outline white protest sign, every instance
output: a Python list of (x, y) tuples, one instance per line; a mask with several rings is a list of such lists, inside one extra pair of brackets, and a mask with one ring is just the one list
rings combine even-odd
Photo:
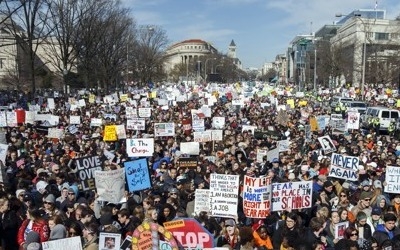
[(70, 118), (70, 124), (80, 124), (81, 122), (81, 117), (79, 116), (71, 115)]
[(50, 110), (54, 110), (55, 108), (55, 103), (53, 98), (47, 98), (47, 106)]
[(213, 174), (211, 174), (210, 179), (210, 208), (211, 216), (233, 218), (237, 217), (238, 198), (239, 180), (239, 175)]
[(100, 200), (107, 201), (115, 204), (120, 202), (124, 198), (125, 182), (125, 169), (123, 168), (107, 171), (95, 171), (95, 182), (99, 201)]
[(47, 137), (50, 138), (55, 138), (60, 139), (63, 135), (63, 129), (53, 128), (48, 128), (48, 133)]
[(154, 136), (175, 136), (175, 124), (173, 123), (155, 123), (154, 126)]
[(0, 161), (4, 164), (5, 164), (5, 160), (7, 155), (8, 145), (6, 144), (0, 144)]
[(33, 124), (35, 120), (35, 115), (36, 111), (25, 111), (25, 123)]
[(360, 119), (360, 113), (359, 113), (355, 111), (349, 111), (351, 112), (347, 112), (347, 121), (346, 126), (347, 124), (347, 129), (359, 129)]
[(268, 152), (266, 149), (257, 149), (257, 151), (256, 162), (260, 163), (264, 162), (263, 161), (264, 156), (266, 156)]
[(386, 175), (385, 180), (387, 185), (385, 186), (384, 187), (384, 191), (387, 193), (400, 193), (400, 167), (391, 166), (387, 166), (386, 169)]
[(138, 108), (138, 113), (139, 117), (144, 118), (150, 118), (151, 116), (151, 108)]
[(126, 114), (126, 118), (129, 119), (137, 118), (138, 114), (137, 116), (137, 112), (136, 108), (128, 106), (125, 109)]
[(272, 211), (282, 211), (288, 209), (296, 209), (307, 208), (311, 207), (312, 203), (312, 189), (313, 185), (312, 181), (305, 181), (301, 182), (297, 182), (275, 183), (272, 184)]
[(223, 130), (210, 130), (211, 132), (211, 137), (212, 141), (222, 141), (223, 139)]
[(279, 152), (284, 152), (289, 150), (290, 142), (289, 140), (282, 140), (278, 141), (278, 146)]
[(279, 148), (274, 148), (276, 149), (269, 150), (266, 155), (267, 155), (267, 161), (272, 162), (277, 160), (278, 162), (279, 160)]
[(332, 152), (331, 160), (331, 164), (329, 174), (330, 177), (334, 177), (336, 178), (349, 180), (353, 181), (357, 181), (358, 177), (357, 178), (357, 173), (359, 162), (359, 158), (357, 157), (349, 156), (333, 153)]
[(50, 115), (49, 120), (48, 118), (48, 122), (52, 125), (55, 126), (59, 125), (59, 116), (54, 115)]
[(208, 131), (197, 132), (193, 132), (193, 140), (196, 142), (206, 142), (211, 141), (212, 137), (211, 132), (211, 130), (206, 130)]
[(154, 152), (154, 138), (145, 138), (141, 139), (126, 139), (126, 150), (128, 157), (133, 157), (152, 156)]
[(225, 125), (225, 117), (213, 117), (212, 122), (212, 124), (213, 128), (218, 129), (223, 129)]
[(5, 111), (0, 111), (0, 127), (5, 127), (7, 126), (7, 122), (6, 113)]
[(120, 249), (121, 241), (121, 234), (115, 233), (111, 233), (101, 232), (99, 236), (99, 250), (106, 250), (110, 249), (112, 250), (116, 250)]
[(195, 155), (199, 155), (200, 151), (199, 146), (199, 142), (181, 142), (180, 145), (180, 151), (184, 154)]
[(61, 239), (44, 242), (42, 244), (42, 249), (45, 250), (55, 250), (53, 249), (62, 250), (72, 250), (72, 249), (76, 250), (80, 250), (84, 249), (82, 247), (81, 237), (79, 236), (75, 236), (77, 237), (72, 237)]
[(116, 131), (118, 139), (126, 139), (127, 136), (126, 135), (125, 126), (120, 124), (121, 125), (116, 125)]
[(84, 99), (80, 99), (78, 102), (78, 105), (81, 107), (85, 107), (86, 105), (85, 100)]
[(271, 182), (271, 178), (267, 177), (254, 178), (248, 176), (244, 176), (243, 195), (243, 211), (245, 216), (249, 218), (263, 218), (267, 217), (270, 213), (271, 209), (271, 197), (272, 191)]
[(6, 118), (7, 126), (12, 127), (13, 127), (17, 126), (17, 119), (16, 112), (14, 111), (6, 111)]
[(196, 189), (195, 192), (195, 198), (194, 211), (197, 215), (201, 212), (203, 211), (209, 213), (210, 211), (210, 198), (209, 200), (210, 190), (208, 189)]
[(330, 136), (326, 135), (327, 136), (318, 137), (318, 140), (325, 155), (336, 151), (336, 148), (331, 139)]
[(251, 132), (254, 136), (254, 132), (256, 128), (257, 130), (257, 126), (246, 125), (242, 125), (242, 133), (245, 131), (251, 131)]
[(90, 126), (93, 127), (98, 127), (102, 126), (102, 119), (100, 118), (91, 118)]
[(200, 109), (201, 111), (205, 116), (206, 117), (211, 117), (212, 111), (211, 113), (211, 108), (206, 106), (202, 106)]
[(127, 129), (132, 130), (145, 130), (145, 119), (143, 118), (131, 118), (133, 119), (129, 119), (126, 121), (127, 125)]

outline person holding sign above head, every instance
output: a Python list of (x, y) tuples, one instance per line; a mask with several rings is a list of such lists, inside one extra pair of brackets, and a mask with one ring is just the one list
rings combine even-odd
[(260, 249), (262, 248), (268, 250), (273, 249), (272, 243), (269, 235), (268, 234), (267, 228), (264, 224), (262, 220), (260, 220), (252, 226), (253, 232), (254, 242), (254, 246), (259, 248)]

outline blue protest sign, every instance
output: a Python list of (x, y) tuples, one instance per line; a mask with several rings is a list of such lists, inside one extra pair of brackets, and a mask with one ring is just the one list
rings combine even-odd
[(130, 192), (142, 190), (146, 189), (151, 187), (151, 181), (147, 162), (148, 161), (144, 158), (136, 160), (127, 162), (124, 163), (124, 164), (126, 176), (126, 179), (128, 186)]

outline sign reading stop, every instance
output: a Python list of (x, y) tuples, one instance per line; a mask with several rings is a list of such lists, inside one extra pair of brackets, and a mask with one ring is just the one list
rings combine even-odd
[(179, 243), (185, 248), (194, 248), (198, 249), (213, 248), (214, 244), (213, 235), (196, 220), (191, 218), (180, 219), (171, 221), (164, 223), (164, 227), (173, 234), (179, 245)]

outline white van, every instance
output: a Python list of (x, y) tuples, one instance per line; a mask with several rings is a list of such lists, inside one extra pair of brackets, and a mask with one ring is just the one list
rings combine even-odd
[(392, 109), (385, 107), (368, 107), (365, 113), (362, 117), (362, 122), (364, 126), (368, 126), (368, 122), (369, 118), (373, 118), (378, 117), (380, 120), (380, 130), (387, 130), (389, 126), (391, 121), (395, 121), (397, 123), (398, 120), (400, 116), (400, 111), (393, 109)]

